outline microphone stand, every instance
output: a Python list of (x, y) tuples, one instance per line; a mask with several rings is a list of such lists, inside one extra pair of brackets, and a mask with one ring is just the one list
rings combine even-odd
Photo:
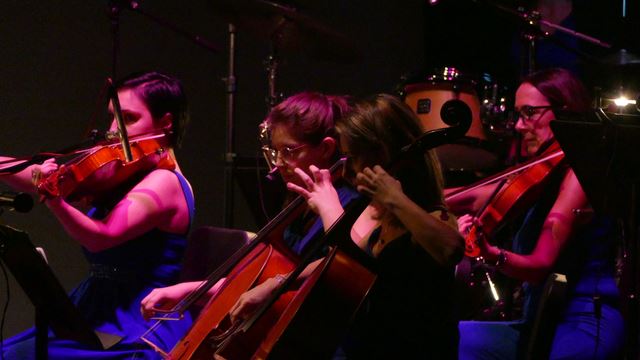
[[(223, 222), (225, 227), (233, 227), (233, 180), (234, 164), (236, 156), (234, 149), (234, 128), (236, 83), (235, 70), (235, 45), (236, 29), (234, 24), (229, 24), (229, 55), (228, 76), (222, 79), (226, 85), (227, 102), (226, 139), (226, 144), (224, 158), (225, 165), (224, 176), (224, 209)], [(170, 30), (180, 36), (213, 53), (217, 53), (221, 52), (221, 47), (200, 35), (195, 35), (162, 18), (153, 15), (141, 9), (138, 1), (124, 0), (111, 0), (109, 3), (113, 37), (113, 67), (112, 71), (114, 80), (115, 79), (118, 50), (119, 31), (118, 20), (118, 16), (121, 9), (127, 9), (139, 14), (157, 24)]]
[(235, 75), (236, 35), (237, 32), (235, 24), (229, 23), (228, 28), (229, 39), (228, 60), (228, 74), (223, 80), (226, 85), (227, 109), (227, 117), (226, 121), (227, 127), (226, 143), (224, 159), (225, 164), (224, 173), (224, 206), (223, 223), (225, 227), (229, 228), (233, 227), (234, 183), (235, 160), (237, 156), (234, 150), (235, 146), (234, 120), (235, 116), (235, 96), (237, 92), (237, 80)]
[(176, 34), (186, 39), (191, 41), (197, 45), (214, 53), (218, 53), (221, 51), (221, 47), (205, 38), (199, 35), (195, 35), (162, 18), (153, 15), (141, 9), (138, 1), (125, 0), (116, 1), (111, 1), (112, 7), (117, 7), (122, 6), (122, 8), (130, 10), (143, 16), (149, 19), (153, 22), (161, 26), (170, 30)]
[(111, 79), (117, 79), (117, 63), (119, 51), (120, 38), (119, 29), (119, 17), (121, 9), (120, 5), (115, 1), (109, 1), (109, 5), (108, 14), (110, 20), (112, 39), (112, 60)]

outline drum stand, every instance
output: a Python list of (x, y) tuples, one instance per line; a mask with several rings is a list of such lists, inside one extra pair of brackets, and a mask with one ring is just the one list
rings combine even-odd
[(578, 56), (590, 58), (590, 56), (551, 38), (549, 33), (544, 31), (539, 27), (542, 25), (567, 34), (576, 38), (607, 49), (612, 48), (612, 45), (598, 39), (540, 18), (541, 14), (535, 10), (528, 11), (521, 7), (514, 9), (506, 7), (494, 1), (488, 1), (484, 3), (502, 12), (517, 18), (525, 24), (525, 30), (523, 33), (522, 39), (527, 50), (522, 57), (522, 69), (523, 75), (527, 75), (536, 71), (535, 57), (536, 53), (536, 41), (543, 38), (551, 39), (557, 45), (577, 54)]
[(277, 53), (277, 49), (274, 43), (272, 41), (271, 49), (271, 53), (267, 58), (264, 63), (267, 74), (268, 80), (268, 95), (266, 99), (267, 107), (268, 111), (269, 111), (282, 100), (282, 93), (277, 93), (276, 88), (277, 73), (280, 62)]
[[(228, 57), (228, 74), (223, 80), (226, 86), (227, 106), (226, 131), (226, 138), (224, 158), (225, 167), (224, 172), (224, 207), (223, 222), (225, 227), (233, 227), (233, 175), (236, 155), (234, 148), (235, 95), (237, 91), (237, 80), (235, 76), (235, 53), (236, 31), (235, 25), (230, 23), (228, 27), (229, 40)], [(153, 22), (177, 34), (214, 53), (219, 53), (222, 49), (217, 45), (199, 35), (192, 34), (176, 26), (172, 23), (140, 9), (138, 2), (129, 0), (123, 1), (110, 0), (109, 5), (109, 16), (111, 23), (113, 42), (112, 78), (116, 78), (119, 43), (119, 14), (122, 9), (128, 9), (149, 19)]]
[(234, 176), (235, 160), (238, 155), (234, 152), (235, 144), (234, 138), (235, 136), (234, 128), (235, 108), (235, 96), (237, 92), (237, 80), (235, 74), (235, 56), (236, 26), (229, 22), (228, 29), (229, 38), (228, 61), (228, 72), (227, 77), (223, 79), (226, 85), (227, 109), (227, 117), (226, 122), (227, 128), (225, 152), (224, 160), (225, 164), (224, 173), (224, 208), (223, 223), (225, 227), (229, 228), (233, 227), (234, 183)]

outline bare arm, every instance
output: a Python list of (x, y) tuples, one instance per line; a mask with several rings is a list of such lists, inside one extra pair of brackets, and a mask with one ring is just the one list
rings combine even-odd
[(379, 166), (375, 166), (373, 169), (367, 168), (357, 175), (358, 184), (358, 190), (372, 197), (373, 201), (381, 204), (398, 218), (412, 235), (413, 239), (421, 246), (439, 263), (443, 265), (455, 265), (461, 258), (464, 248), (464, 241), (458, 231), (454, 221), (449, 224), (424, 210), (404, 194), (400, 182), (392, 177)]
[[(0, 176), (0, 180), (15, 190), (18, 191), (34, 193), (36, 189), (34, 182), (34, 175), (45, 175), (56, 170), (58, 166), (53, 159), (49, 159), (42, 164), (34, 164), (15, 174), (3, 175)], [(13, 158), (0, 156), (0, 162), (13, 160)], [(0, 166), (2, 168), (19, 164), (19, 162), (14, 163), (8, 163)]]
[[(284, 279), (289, 274), (278, 274), (280, 275), (268, 279), (241, 295), (235, 305), (231, 308), (230, 313), (231, 320), (234, 321), (248, 317), (260, 307), (278, 288)], [(323, 260), (324, 259), (319, 259), (306, 266), (306, 267), (300, 274), (294, 283), (294, 285), (291, 290), (294, 290), (300, 287), (303, 282), (308, 278)]]
[[(188, 295), (196, 291), (205, 281), (194, 281), (181, 283), (166, 287), (153, 289), (141, 302), (141, 312), (146, 321), (153, 317), (160, 310), (170, 310), (183, 299)], [(198, 300), (197, 305), (205, 305), (210, 298), (217, 293), (219, 289), (225, 282), (227, 278), (222, 278), (213, 286), (209, 289), (204, 297)]]
[[(506, 262), (502, 265), (500, 270), (507, 275), (522, 280), (536, 283), (544, 280), (551, 270), (563, 249), (569, 241), (576, 230), (584, 222), (580, 215), (574, 214), (573, 209), (585, 208), (588, 204), (586, 197), (573, 171), (569, 170), (562, 181), (557, 199), (546, 218), (535, 248), (530, 255), (522, 255), (509, 252), (505, 252)], [(499, 255), (500, 251), (497, 247), (488, 245), (485, 240), (480, 242), (483, 254), (490, 262), (495, 262)]]
[(458, 216), (466, 214), (476, 215), (483, 206), (487, 203), (499, 184), (495, 182), (474, 189), (466, 188), (452, 188), (444, 190), (446, 204), (449, 210)]
[[(174, 173), (164, 170), (155, 170), (149, 174), (128, 193), (110, 212), (104, 219), (92, 219), (59, 197), (46, 200), (47, 205), (62, 224), (69, 235), (90, 251), (95, 252), (111, 248), (143, 234), (154, 228), (176, 232), (185, 231), (188, 225), (188, 216), (183, 219), (176, 219), (177, 215), (185, 213), (186, 203), (178, 180)], [(181, 213), (179, 207), (184, 207)]]

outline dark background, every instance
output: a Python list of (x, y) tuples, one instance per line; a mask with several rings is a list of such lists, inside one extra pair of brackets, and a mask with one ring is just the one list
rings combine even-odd
[[(341, 64), (318, 60), (300, 53), (289, 53), (283, 56), (279, 71), (278, 90), (288, 96), (303, 89), (360, 96), (393, 91), (403, 74), (413, 71), (428, 71), (434, 66), (454, 65), (476, 72), (490, 72), (506, 84), (516, 83), (518, 64), (510, 54), (517, 27), (511, 20), (475, 1), (443, 0), (436, 6), (428, 8), (425, 1), (411, 0), (401, 1), (330, 0), (321, 2), (299, 1), (302, 11), (349, 37), (361, 52), (363, 61), (352, 64)], [(106, 0), (30, 1), (4, 0), (0, 17), (0, 155), (25, 156), (43, 150), (61, 148), (81, 140), (91, 118), (104, 112), (99, 95), (105, 79), (111, 72), (112, 40)], [(177, 151), (182, 170), (193, 186), (197, 207), (195, 226), (223, 224), (223, 184), (226, 107), (224, 78), (227, 67), (227, 24), (209, 0), (178, 1), (141, 1), (142, 9), (219, 44), (223, 51), (212, 53), (130, 11), (122, 11), (120, 18), (121, 47), (117, 71), (122, 75), (133, 71), (153, 69), (172, 74), (183, 80), (190, 104), (192, 119), (183, 147)], [(269, 53), (269, 42), (239, 27), (238, 31), (236, 72), (238, 83), (235, 144), (237, 154), (243, 157), (258, 157), (257, 126), (266, 113), (267, 82), (263, 62)], [(36, 245), (45, 247), (52, 268), (66, 289), (70, 290), (86, 273), (87, 267), (78, 245), (71, 240), (45, 206), (38, 204), (30, 214), (4, 213), (0, 221), (27, 231)], [(33, 325), (33, 308), (16, 283), (10, 279), (11, 298), (4, 329), (5, 338)], [(612, 30), (623, 25), (614, 6), (604, 7), (614, 1), (581, 1), (588, 30), (599, 29), (610, 39)], [(251, 210), (257, 206), (255, 195), (247, 197), (236, 183), (234, 201), (234, 227), (256, 231), (258, 226)], [(249, 183), (256, 178), (255, 168), (235, 173)], [(5, 282), (0, 280), (0, 305), (6, 300)], [(604, 17), (601, 7), (613, 13)], [(104, 129), (104, 121), (94, 126)]]

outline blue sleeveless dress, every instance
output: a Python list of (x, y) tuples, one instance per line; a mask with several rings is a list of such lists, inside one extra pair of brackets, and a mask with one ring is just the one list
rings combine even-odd
[[(552, 271), (567, 275), (567, 297), (565, 307), (557, 326), (549, 357), (551, 359), (614, 359), (619, 356), (624, 344), (624, 322), (619, 309), (620, 294), (615, 282), (615, 244), (613, 222), (608, 217), (596, 216), (591, 222), (578, 230), (563, 250)], [(512, 359), (521, 358), (529, 340), (528, 333), (535, 317), (543, 286), (523, 283), (523, 319), (512, 321), (463, 321), (459, 322), (460, 338), (459, 358), (464, 360), (469, 359)], [(513, 241), (513, 252), (521, 254), (529, 254), (534, 250), (545, 220), (557, 197), (562, 173), (553, 180), (545, 194), (527, 213), (522, 224)]]
[[(50, 330), (48, 339), (49, 359), (158, 359), (162, 357), (141, 339), (143, 335), (165, 351), (169, 351), (191, 326), (191, 320), (187, 312), (182, 321), (165, 321), (152, 333), (144, 335), (157, 321), (144, 322), (140, 312), (140, 302), (153, 288), (169, 286), (177, 282), (186, 245), (187, 234), (171, 234), (154, 229), (143, 235), (110, 249), (96, 253), (83, 251), (90, 265), (90, 274), (71, 292), (70, 297), (91, 327), (98, 331), (123, 337), (117, 344), (106, 350), (97, 350), (74, 341), (56, 338)], [(4, 341), (4, 359), (35, 359), (35, 330), (33, 328)], [(175, 173), (179, 180), (189, 209), (190, 222), (194, 216), (194, 198), (186, 180), (181, 174)], [(100, 218), (106, 215), (105, 209), (94, 208), (87, 214), (93, 218)]]

